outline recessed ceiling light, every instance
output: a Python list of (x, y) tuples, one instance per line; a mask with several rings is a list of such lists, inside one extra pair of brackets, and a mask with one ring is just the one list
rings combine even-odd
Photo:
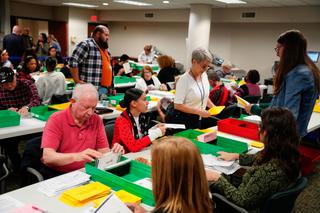
[(171, 2), (166, 0), (162, 2), (165, 4), (169, 4)]
[(247, 4), (247, 2), (240, 0), (214, 0), (216, 1), (228, 4)]
[(113, 0), (113, 2), (126, 4), (138, 6), (150, 6), (153, 4), (148, 3), (135, 1), (131, 0)]
[(103, 3), (104, 6), (108, 6), (110, 4), (108, 3)]
[(87, 4), (77, 3), (67, 2), (65, 3), (61, 3), (64, 5), (71, 6), (82, 7), (91, 8), (95, 8), (99, 6)]

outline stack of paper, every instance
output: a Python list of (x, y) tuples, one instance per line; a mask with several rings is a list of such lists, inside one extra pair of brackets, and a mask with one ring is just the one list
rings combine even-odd
[[(139, 197), (128, 192), (124, 190), (120, 190), (114, 193), (123, 203), (133, 203), (140, 204), (142, 199)], [(94, 208), (98, 208), (98, 207), (106, 198), (107, 197), (103, 197), (98, 199), (97, 199), (93, 201), (94, 207)]]
[(232, 174), (240, 168), (240, 166), (237, 162), (233, 161), (225, 161), (214, 156), (210, 154), (202, 154), (201, 157), (202, 155), (203, 162), (206, 168), (218, 171), (227, 175)]
[(85, 204), (94, 200), (98, 198), (103, 197), (107, 195), (111, 192), (111, 188), (105, 185), (98, 182), (92, 182), (92, 183), (72, 189), (63, 192), (59, 199), (61, 201), (66, 204), (71, 206), (78, 207), (85, 205)]
[(50, 179), (46, 181), (40, 183), (38, 190), (39, 191), (45, 194), (50, 197), (55, 196), (68, 189), (81, 185), (88, 183), (90, 180), (90, 175), (80, 171), (74, 171), (69, 173), (68, 173), (55, 178)]
[(136, 184), (148, 189), (152, 190), (152, 179), (150, 178), (144, 178), (139, 180), (134, 182)]
[(121, 155), (120, 153), (116, 153), (111, 151), (106, 153), (103, 156), (97, 159), (96, 160), (96, 167), (99, 169), (104, 170), (108, 168), (110, 166), (117, 163), (120, 159)]
[(257, 115), (249, 115), (251, 116), (247, 116), (242, 119), (246, 121), (253, 123), (258, 124), (262, 123), (261, 122), (261, 117)]
[(246, 108), (244, 107), (251, 104), (245, 100), (237, 95), (234, 96), (236, 97), (238, 104), (237, 102), (238, 107), (242, 108)]

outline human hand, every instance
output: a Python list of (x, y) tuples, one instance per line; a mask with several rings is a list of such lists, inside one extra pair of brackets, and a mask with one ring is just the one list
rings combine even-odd
[(137, 204), (133, 203), (126, 203), (127, 207), (134, 213), (147, 213), (147, 212), (144, 208)]
[(218, 181), (221, 175), (218, 173), (212, 170), (207, 170), (207, 169), (205, 170), (206, 174), (207, 180), (211, 182), (215, 182)]
[(8, 110), (17, 112), (18, 110), (18, 108), (17, 108), (12, 107), (8, 108)]
[(75, 81), (76, 84), (85, 84), (87, 82), (83, 82), (85, 81), (78, 79), (80, 80)]
[(251, 104), (247, 105), (244, 106), (246, 112), (249, 114), (251, 114), (251, 109), (253, 105)]
[(79, 162), (83, 161), (88, 162), (92, 161), (97, 158), (102, 157), (103, 154), (95, 150), (88, 148), (88, 149), (81, 151), (83, 152), (75, 153), (74, 156), (74, 161)]
[(165, 91), (167, 91), (167, 86), (165, 84), (161, 84), (160, 86), (160, 90)]
[(21, 108), (17, 111), (20, 115), (24, 116), (28, 114), (29, 110), (30, 109), (26, 106), (25, 106)]
[(235, 153), (230, 153), (222, 151), (218, 152), (217, 152), (220, 156), (217, 157), (220, 159), (222, 159), (226, 161), (230, 161), (239, 159), (239, 154)]
[(212, 115), (206, 110), (204, 110), (200, 109), (198, 115), (204, 118), (210, 117)]
[(123, 146), (118, 143), (115, 143), (111, 150), (116, 153), (119, 153), (124, 154), (125, 152), (124, 148), (123, 147)]
[(165, 124), (158, 124), (157, 126), (161, 131), (163, 136), (165, 134), (166, 130)]

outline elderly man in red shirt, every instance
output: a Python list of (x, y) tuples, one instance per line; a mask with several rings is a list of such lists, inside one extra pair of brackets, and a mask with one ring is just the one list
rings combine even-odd
[[(53, 169), (60, 172), (68, 172), (82, 168), (85, 162), (93, 161), (94, 159), (102, 156), (102, 154), (109, 151), (108, 142), (102, 120), (94, 111), (98, 101), (98, 94), (96, 88), (91, 84), (78, 84), (75, 89), (71, 101), (71, 106), (67, 109), (53, 114), (49, 119), (45, 127), (42, 138), (41, 148), (43, 148), (43, 155), (42, 160), (44, 164)], [(119, 144), (115, 144), (111, 151), (124, 153), (123, 147)]]

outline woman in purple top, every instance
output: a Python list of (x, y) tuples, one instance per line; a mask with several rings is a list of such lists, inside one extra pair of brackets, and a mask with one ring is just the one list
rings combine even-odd
[(260, 81), (260, 76), (258, 71), (256, 70), (250, 70), (247, 74), (245, 78), (245, 80), (246, 84), (241, 85), (237, 90), (235, 94), (241, 97), (252, 96), (261, 96), (260, 88), (259, 87), (257, 83)]

